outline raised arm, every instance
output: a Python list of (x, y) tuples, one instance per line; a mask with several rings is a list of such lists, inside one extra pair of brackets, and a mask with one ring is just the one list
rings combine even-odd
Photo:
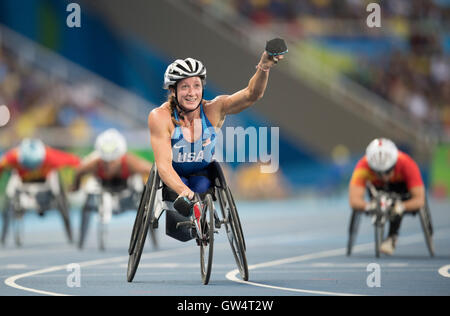
[(229, 114), (236, 114), (251, 106), (258, 100), (262, 98), (266, 89), (268, 81), (270, 69), (275, 65), (276, 61), (283, 59), (283, 54), (275, 58), (271, 58), (265, 50), (256, 68), (257, 70), (250, 80), (247, 87), (231, 95), (223, 96), (219, 97), (218, 99), (221, 109), (222, 118), (223, 117)]

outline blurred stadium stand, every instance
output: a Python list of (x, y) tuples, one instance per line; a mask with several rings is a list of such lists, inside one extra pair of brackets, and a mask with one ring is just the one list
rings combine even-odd
[[(418, 122), (388, 101), (359, 84), (328, 64), (339, 57), (338, 53), (317, 45), (316, 41), (299, 41), (291, 37), (289, 61), (273, 71), (267, 94), (248, 115), (256, 113), (272, 124), (281, 127), (282, 134), (305, 152), (328, 163), (337, 152), (349, 152), (350, 160), (361, 154), (370, 139), (382, 135), (392, 138), (405, 150), (409, 152), (425, 167), (430, 161), (432, 150), (442, 134), (432, 126)], [(226, 92), (232, 92), (243, 87), (253, 72), (252, 67), (230, 67), (230, 65), (253, 65), (257, 59), (265, 40), (274, 35), (287, 34), (285, 26), (278, 28), (273, 24), (261, 27), (230, 9), (230, 4), (247, 2), (219, 1), (206, 1), (189, 5), (184, 1), (162, 1), (156, 6), (149, 2), (137, 0), (129, 4), (113, 1), (100, 1), (89, 4), (115, 28), (121, 32), (137, 36), (149, 46), (158, 46), (170, 55), (180, 57), (180, 51), (186, 56), (195, 56), (208, 62), (209, 80)], [(305, 162), (301, 161), (291, 166), (294, 174)], [(369, 29), (364, 25), (366, 11), (363, 9), (362, 29)], [(253, 3), (272, 3), (269, 1), (246, 1)], [(320, 173), (323, 168), (317, 167), (315, 172)], [(354, 28), (356, 23), (351, 23), (349, 28)], [(209, 5), (214, 6), (208, 10)]]
[[(106, 128), (115, 127), (127, 133), (133, 133), (135, 142), (139, 140), (138, 133), (143, 138), (142, 129), (147, 136), (146, 122), (140, 113), (143, 107), (149, 107), (148, 103), (123, 89), (82, 68), (5, 27), (0, 27), (0, 104), (7, 104), (11, 115), (11, 123), (4, 127), (0, 136), (0, 146), (4, 149), (14, 146), (26, 137), (39, 137), (49, 145), (62, 148), (91, 147), (94, 137)], [(136, 142), (140, 146), (149, 140), (145, 136), (144, 141)], [(127, 104), (126, 108), (120, 104)]]
[[(432, 93), (427, 92), (411, 101), (410, 108), (421, 110), (424, 102), (435, 109), (423, 119), (410, 115), (406, 103), (399, 102), (402, 89), (411, 89), (409, 82), (406, 88), (396, 83), (399, 78), (409, 78), (403, 62), (409, 56), (411, 39), (409, 20), (437, 20), (442, 54), (436, 56), (435, 73), (425, 76), (425, 81), (442, 80), (448, 85), (448, 36), (446, 19), (448, 15), (447, 1), (423, 1), (437, 4), (431, 9), (416, 8), (419, 1), (400, 1), (382, 7), (382, 29), (369, 29), (365, 24), (365, 1), (307, 0), (303, 1), (253, 0), (238, 1), (224, 0), (155, 1), (87, 0), (76, 1), (82, 7), (82, 27), (71, 29), (65, 25), (66, 5), (73, 1), (43, 0), (18, 1), (4, 0), (0, 4), (0, 23), (64, 57), (48, 57), (58, 61), (58, 68), (41, 62), (45, 57), (33, 58), (49, 79), (56, 75), (65, 77), (62, 84), (72, 90), (93, 90), (100, 94), (92, 108), (99, 109), (98, 120), (88, 120), (91, 128), (100, 129), (109, 124), (121, 124), (129, 131), (145, 129), (145, 120), (150, 109), (166, 100), (165, 90), (161, 89), (163, 71), (174, 58), (193, 56), (205, 62), (208, 69), (208, 79), (205, 97), (209, 99), (223, 93), (232, 93), (244, 87), (253, 73), (265, 41), (274, 36), (284, 36), (289, 42), (289, 58), (273, 70), (265, 97), (256, 106), (239, 115), (227, 118), (226, 126), (280, 126), (280, 164), (284, 179), (274, 178), (266, 183), (288, 182), (295, 187), (310, 187), (333, 190), (345, 187), (354, 164), (372, 138), (382, 135), (393, 139), (420, 162), (426, 179), (433, 149), (438, 142), (448, 141), (449, 104), (437, 105), (429, 97)], [(60, 122), (73, 121), (73, 112), (85, 111), (76, 106), (62, 110)], [(42, 49), (31, 48), (16, 51), (16, 56), (33, 55)], [(247, 178), (257, 177), (245, 165), (235, 166), (239, 174), (250, 174)], [(442, 88), (440, 99), (448, 102), (448, 88)], [(147, 135), (140, 138), (145, 147), (148, 143)], [(44, 56), (55, 55), (45, 50)], [(78, 77), (71, 72), (84, 73)], [(402, 93), (411, 96), (411, 90)], [(395, 84), (385, 84), (386, 79)]]
[[(190, 0), (189, 2), (204, 14), (220, 19), (224, 23), (228, 22), (236, 33), (243, 33), (245, 37), (265, 37), (268, 29), (288, 37), (294, 45), (300, 46), (299, 60), (306, 64), (305, 56), (314, 55), (317, 62), (341, 72), (386, 100), (374, 102), (372, 106), (385, 105), (384, 111), (395, 111), (400, 115), (409, 117), (415, 125), (420, 127), (419, 132), (429, 134), (434, 139), (448, 142), (450, 138), (449, 127), (450, 73), (450, 0), (412, 0), (389, 1), (381, 3), (382, 27), (372, 29), (365, 25), (368, 13), (366, 9), (367, 4), (375, 1), (354, 1), (320, 0), (298, 1), (263, 0), (226, 1), (208, 0)], [(351, 93), (362, 93), (360, 89), (343, 86)]]

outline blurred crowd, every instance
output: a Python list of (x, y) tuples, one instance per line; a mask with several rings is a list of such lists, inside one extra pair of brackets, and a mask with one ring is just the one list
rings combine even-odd
[(410, 49), (402, 51), (396, 51), (383, 57), (382, 60), (360, 60), (358, 69), (349, 76), (386, 99), (395, 105), (409, 113), (416, 121), (424, 123), (437, 129), (441, 129), (450, 138), (450, 56), (443, 53), (441, 43), (435, 34), (417, 31), (411, 34), (408, 40)]
[(4, 46), (0, 46), (0, 104), (8, 106), (11, 117), (9, 123), (4, 126), (0, 135), (0, 148), (6, 148), (17, 143), (25, 137), (32, 137), (42, 127), (48, 128), (61, 127), (70, 133), (64, 137), (65, 145), (70, 146), (70, 141), (74, 139), (81, 140), (90, 136), (90, 127), (89, 119), (96, 117), (98, 108), (101, 104), (94, 86), (87, 83), (69, 84), (43, 70), (26, 62), (14, 53), (10, 51)]
[[(251, 22), (254, 31), (269, 29), (289, 35), (292, 40), (313, 39), (332, 38), (336, 41), (341, 38), (343, 44), (348, 39), (394, 41), (393, 49), (382, 54), (369, 56), (363, 52), (353, 52), (355, 66), (347, 75), (407, 113), (420, 124), (427, 126), (446, 139), (450, 140), (450, 48), (448, 43), (450, 36), (450, 0), (404, 0), (386, 1), (362, 0), (236, 0), (190, 0), (200, 10), (217, 15), (220, 10), (225, 20), (238, 21), (234, 16), (244, 17)], [(376, 31), (365, 26), (365, 22), (368, 15), (367, 5), (373, 2), (379, 3), (381, 8), (382, 28)]]
[(409, 19), (428, 18), (440, 21), (445, 21), (450, 19), (450, 2), (447, 0), (399, 0), (391, 1), (363, 0), (249, 0), (190, 0), (201, 8), (206, 9), (212, 8), (245, 16), (257, 25), (262, 25), (280, 22), (291, 22), (295, 23), (297, 19), (308, 17), (335, 19), (361, 19), (365, 20), (368, 14), (366, 8), (369, 3), (380, 3), (381, 13), (384, 18), (392, 18), (396, 17)]

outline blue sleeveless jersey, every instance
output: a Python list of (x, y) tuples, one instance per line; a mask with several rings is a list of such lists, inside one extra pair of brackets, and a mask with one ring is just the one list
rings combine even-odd
[[(187, 141), (183, 137), (182, 131), (180, 126), (176, 125), (174, 133), (171, 140), (172, 150), (172, 165), (175, 171), (181, 176), (188, 176), (203, 171), (213, 160), (215, 150), (216, 138), (216, 133), (214, 128), (205, 115), (203, 109), (203, 105), (200, 105), (201, 112), (202, 134), (198, 140), (192, 143)], [(176, 120), (179, 121), (177, 110), (175, 110), (174, 115)]]

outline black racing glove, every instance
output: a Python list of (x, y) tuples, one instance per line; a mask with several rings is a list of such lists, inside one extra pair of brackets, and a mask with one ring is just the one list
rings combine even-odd
[(195, 203), (195, 201), (192, 201), (187, 198), (188, 197), (182, 196), (181, 197), (177, 197), (177, 198), (174, 202), (174, 208), (182, 215), (186, 217), (190, 216), (192, 213), (193, 206)]

